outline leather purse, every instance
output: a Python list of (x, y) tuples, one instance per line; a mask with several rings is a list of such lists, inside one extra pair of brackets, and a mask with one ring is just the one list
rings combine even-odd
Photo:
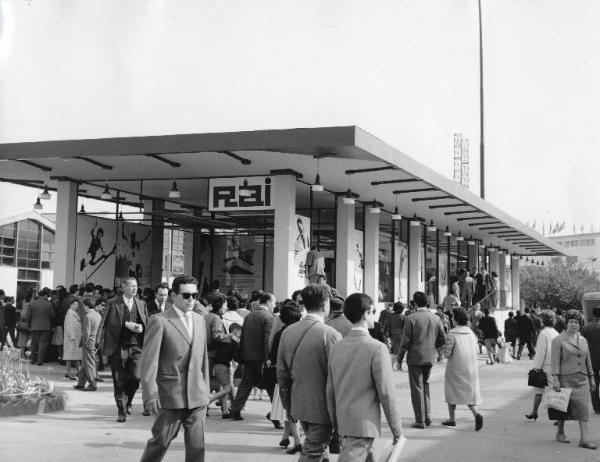
[(545, 372), (541, 369), (531, 369), (528, 373), (528, 385), (534, 387), (541, 388), (545, 388), (547, 384), (547, 377)]

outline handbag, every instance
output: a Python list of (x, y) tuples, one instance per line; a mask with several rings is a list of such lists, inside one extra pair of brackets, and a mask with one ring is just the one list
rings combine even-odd
[[(289, 413), (291, 409), (291, 391), (293, 383), (292, 379), (290, 377), (288, 386), (280, 386), (280, 396), (282, 404), (285, 410)], [(294, 359), (297, 351), (301, 343), (305, 336), (308, 332), (318, 321), (316, 321), (308, 327), (301, 336), (292, 353), (290, 361), (290, 364), (288, 368), (291, 374)]]
[(261, 377), (257, 385), (258, 389), (264, 389), (266, 390), (273, 389), (277, 382), (276, 377), (276, 366), (271, 366), (263, 365), (262, 370)]

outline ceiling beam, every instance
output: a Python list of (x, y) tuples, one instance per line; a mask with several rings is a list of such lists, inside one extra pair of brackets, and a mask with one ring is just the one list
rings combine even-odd
[(432, 201), (450, 199), (455, 199), (451, 196), (433, 196), (429, 197), (425, 197), (413, 198), (412, 201), (415, 202), (428, 201)]
[(165, 163), (174, 168), (178, 168), (182, 165), (179, 163), (163, 157), (157, 154), (146, 154), (146, 157), (152, 158), (161, 162)]
[[(475, 213), (481, 213), (480, 210), (473, 210), (469, 211), (463, 211), (447, 212), (443, 213), (447, 216), (454, 215), (470, 214)], [(473, 207), (472, 205), (471, 207)]]
[(344, 174), (349, 175), (360, 173), (367, 173), (380, 171), (391, 170), (395, 170), (396, 168), (392, 166), (386, 166), (384, 167), (378, 167), (370, 168), (358, 169), (346, 170)]
[(497, 221), (492, 221), (490, 222), (480, 222), (470, 223), (467, 225), (471, 227), (475, 226), (488, 225), (495, 224), (499, 224), (503, 222)]
[(52, 168), (45, 166), (39, 164), (28, 160), (15, 160), (18, 162), (25, 164), (43, 171), (48, 172), (52, 171)]
[(113, 167), (107, 164), (88, 158), (81, 156), (76, 156), (73, 158), (84, 161), (101, 168), (105, 170), (113, 170)]
[(401, 190), (397, 190), (393, 191), (393, 194), (406, 194), (419, 192), (436, 191), (439, 189), (431, 187), (429, 188), (413, 189)]
[(251, 165), (251, 160), (242, 157), (231, 151), (227, 150), (224, 150), (220, 151), (216, 151), (219, 153), (224, 154), (239, 161), (240, 162), (244, 165)]
[(370, 184), (374, 186), (386, 184), (394, 184), (418, 182), (423, 182), (423, 180), (415, 178), (412, 178), (408, 179), (402, 179), (390, 180), (372, 181)]
[(446, 204), (434, 205), (428, 207), (431, 209), (452, 208), (456, 207), (465, 206), (469, 206), (469, 204), (467, 204), (463, 202), (464, 203), (456, 204)]
[(463, 221), (467, 221), (485, 219), (495, 219), (495, 217), (488, 215), (482, 215), (484, 216), (469, 217), (465, 217), (457, 218), (457, 221), (461, 222)]

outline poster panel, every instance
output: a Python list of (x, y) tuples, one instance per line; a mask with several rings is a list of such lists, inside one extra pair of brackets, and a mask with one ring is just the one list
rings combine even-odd
[(90, 282), (105, 287), (112, 288), (114, 283), (115, 268), (117, 248), (116, 242), (117, 232), (117, 221), (79, 214), (77, 214), (77, 229), (75, 243), (75, 260), (73, 280), (77, 284), (84, 284)]
[(139, 288), (151, 287), (152, 242), (152, 227), (128, 222), (116, 222), (117, 230), (117, 249), (116, 264), (114, 274), (115, 284), (120, 284), (122, 278), (131, 276), (137, 278)]
[(230, 236), (214, 236), (214, 254), (213, 269), (214, 277), (221, 282), (221, 292), (227, 292), (230, 288), (239, 291), (244, 291), (248, 294), (255, 290), (263, 289), (263, 236), (246, 236), (232, 235)]
[(448, 291), (448, 256), (446, 251), (440, 250), (439, 259), (439, 299), (438, 301), (440, 304), (442, 299), (447, 295)]
[(310, 218), (298, 215), (296, 215), (295, 217), (296, 229), (293, 231), (296, 237), (294, 241), (294, 265), (293, 269), (294, 283), (292, 288), (292, 292), (296, 290), (303, 289), (308, 283), (306, 267), (306, 262), (307, 256), (310, 250)]
[(353, 292), (363, 292), (364, 266), (364, 256), (363, 235), (363, 231), (357, 230), (351, 231), (352, 247), (352, 254), (354, 263)]
[(394, 268), (394, 278), (396, 301), (407, 303), (409, 299), (408, 296), (408, 245), (403, 242), (396, 242)]

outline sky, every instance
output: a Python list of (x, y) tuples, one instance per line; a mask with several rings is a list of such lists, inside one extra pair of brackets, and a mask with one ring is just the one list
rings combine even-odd
[[(0, 142), (347, 125), (357, 125), (410, 156), (452, 179), (454, 133), (460, 132), (470, 140), (470, 190), (479, 193), (479, 96), (477, 2), (473, 0), (288, 0), (233, 0), (226, 2), (174, 0), (18, 0), (0, 2)], [(600, 229), (600, 188), (596, 185), (600, 166), (600, 1), (588, 0), (483, 0), (486, 176), (486, 199), (525, 223), (536, 221), (537, 230), (565, 221), (565, 231)], [(37, 193), (0, 183), (0, 213), (32, 207)]]

